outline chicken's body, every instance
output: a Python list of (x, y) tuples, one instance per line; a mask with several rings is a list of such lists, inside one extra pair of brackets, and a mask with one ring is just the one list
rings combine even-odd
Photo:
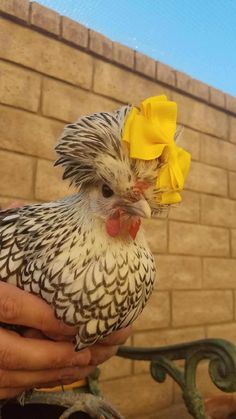
[[(59, 157), (56, 164), (64, 167), (63, 178), (68, 179), (80, 190), (74, 196), (46, 204), (39, 204), (0, 212), (0, 280), (6, 281), (37, 295), (52, 305), (58, 318), (69, 324), (77, 327), (76, 349), (80, 349), (94, 343), (115, 330), (127, 326), (134, 321), (141, 312), (152, 292), (156, 272), (154, 260), (147, 244), (141, 224), (141, 218), (149, 218), (171, 204), (179, 201), (190, 159), (182, 149), (176, 148), (174, 141), (176, 126), (176, 104), (167, 101), (165, 96), (149, 98), (141, 104), (141, 110), (127, 106), (110, 113), (99, 113), (81, 118), (76, 123), (66, 126), (56, 148)], [(93, 417), (120, 418), (108, 405), (100, 400), (89, 398), (85, 407), (84, 401), (78, 401), (77, 408), (88, 413)], [(62, 418), (68, 417), (71, 412), (70, 408)]]
[(77, 346), (78, 350), (95, 342), (118, 328), (125, 327), (137, 318), (145, 305), (151, 293), (155, 277), (155, 266), (152, 254), (149, 250), (142, 230), (140, 229), (135, 240), (128, 236), (122, 236), (115, 239), (107, 234), (103, 221), (96, 217), (89, 207), (85, 194), (81, 193), (52, 203), (29, 206), (4, 212), (0, 214), (1, 236), (0, 265), (1, 278), (25, 290), (38, 295), (52, 305), (58, 318), (70, 324), (78, 327)]

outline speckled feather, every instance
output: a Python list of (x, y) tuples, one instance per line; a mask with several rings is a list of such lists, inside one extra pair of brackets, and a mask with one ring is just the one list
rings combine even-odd
[[(134, 181), (142, 179), (154, 182), (157, 174), (158, 162), (150, 162), (149, 166), (142, 162), (131, 161), (120, 139), (123, 125), (129, 106), (113, 113), (103, 113), (81, 118), (77, 123), (67, 126), (56, 148), (59, 158), (56, 164), (64, 165), (65, 171), (64, 177), (72, 180), (77, 187), (83, 185), (80, 192), (68, 198), (44, 204), (31, 205), (16, 209), (12, 209), (0, 212), (0, 279), (40, 296), (54, 307), (56, 316), (67, 323), (78, 327), (77, 350), (90, 345), (112, 332), (133, 322), (141, 312), (151, 294), (156, 273), (154, 259), (148, 247), (141, 227), (134, 241), (130, 236), (111, 237), (107, 234), (102, 217), (96, 216), (96, 210), (88, 200), (87, 189), (101, 181), (108, 183), (119, 195), (132, 197)], [(146, 198), (154, 212), (159, 210), (155, 197), (157, 192), (154, 186), (146, 192)]]

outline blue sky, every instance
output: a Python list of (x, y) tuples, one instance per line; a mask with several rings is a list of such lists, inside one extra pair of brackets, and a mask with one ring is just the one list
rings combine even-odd
[(236, 96), (236, 0), (94, 0), (37, 0), (42, 4), (57, 11), (61, 14), (72, 18), (112, 39), (144, 53), (212, 86)]

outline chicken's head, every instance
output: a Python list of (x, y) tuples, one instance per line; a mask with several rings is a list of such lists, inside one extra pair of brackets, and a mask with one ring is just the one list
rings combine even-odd
[[(56, 147), (56, 151), (59, 155), (56, 165), (62, 165), (65, 169), (63, 179), (70, 178), (76, 187), (80, 187), (89, 201), (90, 207), (94, 214), (104, 220), (108, 234), (114, 237), (121, 234), (128, 234), (134, 239), (138, 231), (142, 218), (149, 218), (158, 214), (178, 200), (183, 175), (182, 165), (178, 166), (178, 153), (174, 141), (176, 126), (170, 126), (173, 137), (169, 142), (164, 128), (157, 137), (161, 137), (162, 143), (158, 146), (154, 145), (155, 150), (153, 150), (153, 133), (156, 129), (149, 109), (149, 119), (136, 108), (129, 106), (124, 106), (115, 112), (103, 112), (80, 118), (76, 123), (67, 125)], [(149, 144), (142, 143), (142, 139), (146, 136), (150, 138)], [(169, 161), (175, 169), (176, 177), (172, 173)], [(135, 143), (137, 137), (141, 140), (140, 144)], [(135, 144), (133, 156), (132, 145), (133, 141)], [(140, 121), (139, 115), (144, 118), (144, 122)], [(146, 123), (146, 129), (141, 132)]]

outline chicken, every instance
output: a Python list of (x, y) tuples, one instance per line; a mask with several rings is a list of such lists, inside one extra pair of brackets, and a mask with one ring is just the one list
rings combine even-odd
[[(152, 292), (156, 273), (154, 258), (148, 246), (141, 223), (141, 218), (149, 218), (158, 214), (172, 203), (178, 201), (187, 170), (181, 162), (183, 154), (190, 161), (186, 152), (176, 146), (173, 139), (176, 128), (168, 112), (161, 125), (162, 117), (158, 119), (159, 133), (155, 132), (156, 104), (161, 113), (162, 108), (173, 103), (159, 97), (147, 99), (141, 115), (137, 109), (127, 105), (114, 112), (103, 112), (80, 118), (76, 123), (67, 125), (56, 147), (59, 156), (55, 164), (64, 166), (64, 179), (69, 179), (79, 191), (73, 195), (54, 202), (25, 206), (21, 208), (7, 210), (0, 213), (0, 279), (15, 285), (46, 300), (54, 309), (56, 317), (66, 323), (77, 327), (76, 349), (79, 350), (96, 342), (116, 330), (127, 326), (135, 320), (144, 308)], [(151, 130), (151, 143), (140, 147), (135, 144), (132, 151), (132, 125), (135, 138), (139, 135), (141, 139)], [(153, 135), (162, 141), (153, 152)], [(144, 119), (140, 126), (140, 116)]]

